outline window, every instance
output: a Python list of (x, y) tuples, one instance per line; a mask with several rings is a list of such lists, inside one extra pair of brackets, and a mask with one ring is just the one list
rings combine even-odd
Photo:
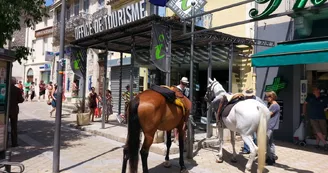
[(71, 5), (67, 6), (66, 15), (66, 19), (69, 20), (71, 15), (71, 6), (69, 6)]
[(74, 14), (75, 16), (79, 15), (79, 0), (75, 0), (74, 3)]
[(61, 19), (60, 15), (61, 17), (61, 11), (58, 7), (56, 15), (57, 21), (57, 23), (59, 23)]
[(139, 92), (145, 91), (144, 90), (144, 77), (140, 76), (139, 79)]
[[(195, 21), (197, 26), (203, 27), (203, 20), (204, 22), (203, 18), (205, 17), (201, 16), (200, 17), (196, 17)], [(200, 9), (198, 13), (200, 13), (198, 14), (204, 13), (204, 7), (201, 9)]]
[(98, 0), (99, 7), (105, 6), (104, 5), (105, 0)]
[(44, 19), (44, 25), (47, 26), (48, 24), (48, 18), (46, 17), (42, 18)]
[(46, 54), (45, 53), (46, 50), (47, 52), (47, 46), (48, 38), (43, 38), (43, 42), (42, 51), (42, 55)]
[(83, 3), (83, 8), (84, 12), (88, 12), (89, 10), (89, 0), (84, 0)]
[(32, 51), (32, 57), (36, 56), (35, 55), (35, 43), (37, 41), (33, 40), (32, 41), (32, 48), (34, 51)]

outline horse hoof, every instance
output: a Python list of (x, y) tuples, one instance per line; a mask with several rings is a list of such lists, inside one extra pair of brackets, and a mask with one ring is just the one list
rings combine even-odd
[(181, 173), (188, 173), (190, 172), (186, 169), (184, 169), (179, 172)]
[(216, 161), (216, 163), (222, 163), (223, 161), (223, 159), (217, 158)]
[(164, 165), (165, 168), (170, 168), (171, 167), (171, 163), (169, 161), (165, 161), (163, 165)]

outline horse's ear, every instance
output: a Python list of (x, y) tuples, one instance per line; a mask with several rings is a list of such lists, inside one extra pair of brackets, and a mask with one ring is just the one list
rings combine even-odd
[(212, 83), (213, 82), (211, 78), (209, 78), (209, 82)]
[(217, 81), (215, 77), (214, 80), (215, 81)]

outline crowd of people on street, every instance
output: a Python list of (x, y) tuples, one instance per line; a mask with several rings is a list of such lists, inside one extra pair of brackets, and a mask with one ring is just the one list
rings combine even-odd
[[(15, 82), (15, 86), (20, 89), (21, 94), (22, 94), (25, 99), (25, 101), (33, 101), (36, 95), (35, 90), (36, 92), (36, 84), (33, 82), (28, 81), (23, 84), (22, 81), (18, 81), (20, 82)], [(51, 94), (52, 88), (53, 87), (52, 82), (50, 82), (47, 84), (46, 85), (42, 79), (38, 85), (39, 89), (38, 101), (40, 101), (41, 97), (45, 100), (46, 91), (48, 88), (48, 101)]]

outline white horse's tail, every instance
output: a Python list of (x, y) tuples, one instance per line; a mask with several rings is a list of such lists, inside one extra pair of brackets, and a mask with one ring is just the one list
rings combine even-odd
[(257, 136), (258, 152), (258, 169), (259, 173), (262, 173), (265, 165), (266, 156), (267, 140), (267, 116), (266, 112), (263, 107), (258, 106), (260, 113), (260, 120), (257, 132)]

